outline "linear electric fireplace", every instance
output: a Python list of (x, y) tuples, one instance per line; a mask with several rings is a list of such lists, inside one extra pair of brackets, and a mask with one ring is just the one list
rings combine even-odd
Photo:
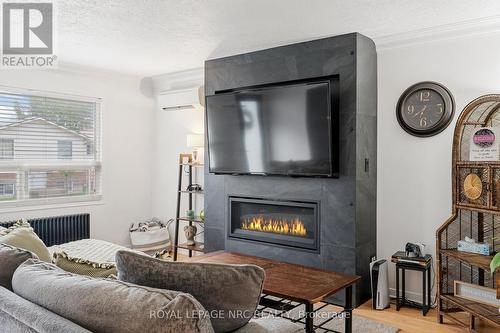
[(242, 197), (229, 197), (229, 215), (228, 232), (229, 238), (236, 238), (251, 241), (268, 243), (277, 245), (309, 250), (317, 252), (319, 248), (318, 203), (313, 202), (270, 200), (266, 199)]

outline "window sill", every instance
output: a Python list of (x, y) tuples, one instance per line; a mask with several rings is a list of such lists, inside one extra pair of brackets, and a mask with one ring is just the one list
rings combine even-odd
[(27, 211), (32, 211), (56, 209), (78, 207), (105, 205), (102, 199), (102, 195), (96, 195), (85, 199), (79, 198), (56, 198), (38, 199), (20, 202), (0, 202), (0, 213), (9, 213)]

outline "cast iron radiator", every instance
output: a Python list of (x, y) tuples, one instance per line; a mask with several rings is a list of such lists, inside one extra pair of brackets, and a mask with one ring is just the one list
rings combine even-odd
[[(37, 235), (42, 239), (46, 246), (56, 245), (82, 239), (90, 238), (90, 214), (80, 214), (48, 217), (27, 219), (27, 221), (32, 227)], [(7, 222), (0, 222), (0, 226), (8, 228), (16, 222), (14, 221)]]

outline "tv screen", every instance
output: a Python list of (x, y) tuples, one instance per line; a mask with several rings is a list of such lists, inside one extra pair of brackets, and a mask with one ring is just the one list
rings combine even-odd
[(212, 95), (206, 97), (206, 109), (208, 136), (209, 162), (209, 170), (213, 173), (250, 174), (303, 176), (333, 176), (332, 163), (332, 138), (330, 81), (312, 83), (285, 85), (254, 89), (248, 89)]

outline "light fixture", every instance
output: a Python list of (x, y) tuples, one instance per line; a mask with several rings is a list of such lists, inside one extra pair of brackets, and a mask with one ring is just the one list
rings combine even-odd
[(192, 148), (193, 150), (192, 154), (193, 158), (193, 163), (198, 163), (199, 152), (201, 151), (204, 146), (204, 135), (202, 134), (188, 134), (186, 138), (186, 144), (188, 148)]

